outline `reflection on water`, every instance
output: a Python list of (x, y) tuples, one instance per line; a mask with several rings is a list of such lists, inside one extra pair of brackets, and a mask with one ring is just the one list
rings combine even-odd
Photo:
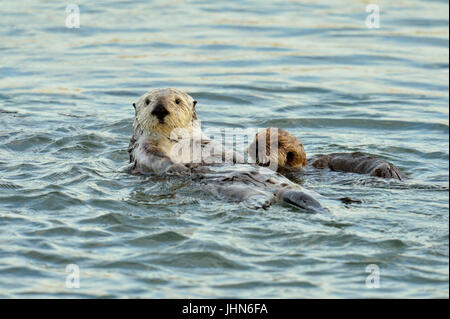
[[(0, 295), (4, 297), (345, 297), (448, 297), (448, 163), (449, 157), (448, 122), (448, 3), (444, 1), (397, 1), (381, 4), (380, 29), (369, 29), (365, 27), (366, 3), (358, 1), (188, 1), (182, 4), (176, 1), (79, 1), (81, 28), (65, 28), (65, 3), (54, 1), (3, 1), (0, 40)], [(128, 160), (127, 148), (134, 113), (131, 104), (149, 88), (172, 86), (187, 91), (198, 100), (197, 110), (205, 128), (284, 127), (301, 139), (308, 154), (361, 150), (389, 159), (410, 176), (406, 182), (388, 181), (359, 175), (309, 171), (292, 179), (329, 198), (349, 197), (362, 203), (330, 202), (331, 216), (304, 214), (293, 207), (275, 206), (265, 211), (254, 211), (210, 198), (188, 180), (149, 176), (131, 176), (122, 171)], [(73, 263), (80, 267), (80, 290), (65, 289), (66, 266)], [(380, 289), (366, 289), (366, 268), (370, 263), (380, 266)]]

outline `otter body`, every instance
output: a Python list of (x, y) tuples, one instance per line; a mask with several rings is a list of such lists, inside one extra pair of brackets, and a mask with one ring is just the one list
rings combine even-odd
[[(243, 162), (241, 157), (233, 151), (225, 149), (202, 134), (199, 127), (195, 109), (196, 101), (186, 93), (171, 88), (151, 91), (141, 96), (137, 102), (133, 104), (135, 108), (134, 133), (130, 140), (128, 151), (130, 155), (130, 172), (135, 173), (181, 174), (191, 176), (197, 181), (205, 185), (205, 189), (229, 200), (239, 202), (251, 208), (266, 208), (274, 203), (282, 201), (302, 208), (308, 211), (326, 211), (314, 197), (320, 196), (304, 189), (280, 174), (268, 168), (245, 164), (236, 164), (224, 163), (224, 159), (230, 159), (232, 163)], [(180, 141), (184, 139), (192, 143), (188, 146), (192, 149), (200, 149), (201, 158), (195, 158), (197, 154), (190, 152), (186, 155), (178, 149)]]
[[(278, 171), (282, 172), (287, 171), (298, 170), (308, 164), (318, 169), (328, 168), (333, 171), (348, 172), (371, 175), (372, 176), (402, 180), (405, 176), (391, 163), (378, 157), (360, 152), (346, 153), (336, 153), (316, 155), (307, 161), (305, 152), (302, 144), (297, 138), (287, 131), (278, 128), (277, 138), (274, 138), (271, 133), (272, 128), (267, 128), (257, 133), (250, 147), (256, 149), (252, 154), (258, 154), (256, 161), (258, 163), (268, 161), (277, 161)], [(262, 147), (263, 151), (262, 156), (258, 149), (259, 144), (257, 139), (262, 135), (267, 136), (265, 147)], [(277, 143), (278, 155), (274, 155), (268, 156), (270, 147), (273, 147), (272, 143)], [(262, 157), (262, 161), (258, 157)]]
[[(192, 176), (193, 180), (204, 185), (204, 190), (233, 201), (239, 202), (251, 208), (266, 208), (275, 202), (285, 202), (313, 212), (326, 211), (316, 199), (321, 195), (306, 190), (278, 172), (297, 170), (307, 165), (306, 155), (302, 143), (294, 136), (285, 130), (268, 128), (258, 133), (248, 149), (249, 155), (254, 158), (257, 165), (239, 164), (244, 162), (241, 156), (203, 135), (198, 124), (195, 107), (197, 102), (189, 95), (176, 89), (169, 88), (151, 91), (143, 95), (133, 104), (135, 108), (134, 133), (130, 140), (128, 151), (130, 155), (130, 172), (135, 173), (180, 174)], [(402, 179), (403, 175), (393, 164), (382, 159), (362, 153), (337, 153), (315, 156), (307, 162), (316, 168), (328, 168), (335, 171), (350, 172), (388, 178)], [(179, 146), (187, 143), (190, 152), (184, 152)], [(272, 152), (274, 146), (276, 151)]]
[[(306, 210), (310, 212), (324, 212), (328, 211), (316, 200), (322, 196), (314, 192), (307, 190), (291, 181), (284, 176), (268, 168), (249, 165), (247, 164), (235, 164), (231, 165), (224, 164), (208, 166), (207, 170), (202, 169), (199, 183), (205, 184), (205, 189), (216, 196), (225, 198), (231, 201), (239, 202), (250, 208), (266, 208), (273, 204), (280, 202), (288, 203)], [(191, 171), (195, 174), (199, 168), (195, 168)]]
[(404, 176), (393, 164), (383, 159), (367, 154), (359, 152), (355, 152), (351, 153), (335, 153), (324, 155), (317, 155), (311, 159), (312, 166), (320, 169), (328, 167), (330, 169), (334, 171), (358, 173), (359, 174), (367, 174), (373, 176), (402, 180)]

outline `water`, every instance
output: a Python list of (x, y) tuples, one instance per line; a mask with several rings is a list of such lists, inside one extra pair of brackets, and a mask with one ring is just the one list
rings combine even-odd
[[(328, 298), (365, 297), (448, 298), (449, 284), (449, 149), (448, 90), (449, 28), (447, 1), (403, 1), (382, 3), (379, 29), (367, 29), (365, 3), (357, 1), (186, 1), (141, 1), (80, 1), (81, 29), (66, 29), (64, 1), (1, 1), (0, 35), (0, 297), (139, 297), (162, 298), (211, 297)], [(360, 150), (391, 160), (410, 177), (404, 182), (382, 180), (360, 175), (309, 171), (293, 179), (330, 199), (346, 196), (363, 201), (359, 203), (326, 202), (332, 215), (307, 214), (295, 208), (280, 205), (256, 211), (208, 197), (186, 180), (128, 175), (123, 169), (128, 160), (127, 147), (132, 130), (133, 102), (149, 88), (172, 86), (185, 90), (198, 100), (197, 110), (204, 128), (237, 128), (274, 126), (285, 128), (300, 138), (309, 156), (319, 153)], [(80, 289), (65, 288), (67, 264), (80, 266)], [(380, 288), (366, 288), (366, 266), (376, 264), (380, 270)]]

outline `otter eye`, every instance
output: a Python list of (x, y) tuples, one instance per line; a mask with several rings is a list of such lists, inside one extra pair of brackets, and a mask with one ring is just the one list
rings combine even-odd
[(148, 99), (147, 97), (145, 101), (146, 105), (149, 105), (150, 101), (149, 97)]
[(195, 107), (197, 103), (197, 101), (195, 99), (193, 102), (193, 106)]
[(175, 103), (178, 104), (180, 104), (181, 101), (178, 97), (176, 100), (175, 98)]

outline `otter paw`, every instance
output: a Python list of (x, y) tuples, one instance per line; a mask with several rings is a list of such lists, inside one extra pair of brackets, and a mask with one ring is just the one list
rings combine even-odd
[(178, 173), (189, 172), (189, 168), (182, 164), (176, 163), (171, 165), (166, 169), (167, 174), (168, 173)]
[(188, 168), (194, 168), (192, 169), (200, 167), (200, 164), (198, 163), (188, 163), (184, 165)]
[(403, 179), (401, 173), (393, 164), (389, 163), (383, 163), (376, 168), (371, 175), (374, 176), (385, 178), (391, 178), (401, 180)]
[(330, 159), (331, 158), (327, 155), (318, 155), (320, 156), (316, 158), (312, 164), (312, 166), (316, 168), (321, 169), (328, 167)]

